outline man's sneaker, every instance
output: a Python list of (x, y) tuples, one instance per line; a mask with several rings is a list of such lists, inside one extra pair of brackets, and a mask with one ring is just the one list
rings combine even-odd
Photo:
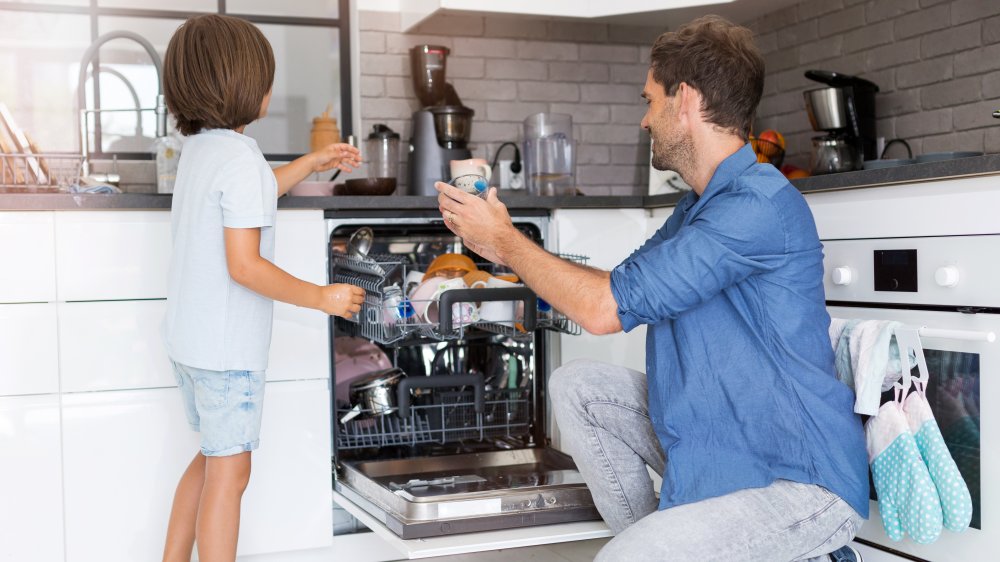
[(846, 545), (833, 552), (829, 555), (832, 562), (863, 562), (863, 559), (859, 551), (848, 545)]

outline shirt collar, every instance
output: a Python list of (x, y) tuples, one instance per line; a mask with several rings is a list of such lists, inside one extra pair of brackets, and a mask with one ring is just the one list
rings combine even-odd
[(231, 129), (219, 128), (214, 129), (203, 129), (197, 134), (205, 134), (221, 136), (225, 136), (237, 139), (254, 149), (259, 151), (259, 147), (255, 139), (249, 136), (237, 132)]
[(752, 146), (748, 143), (723, 160), (717, 167), (711, 179), (700, 197), (695, 194), (692, 206), (696, 204), (703, 204), (714, 195), (730, 184), (738, 177), (742, 175), (752, 166), (758, 162)]

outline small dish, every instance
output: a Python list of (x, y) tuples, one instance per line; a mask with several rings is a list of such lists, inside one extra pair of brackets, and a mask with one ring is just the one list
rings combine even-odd
[(917, 163), (940, 161), (971, 157), (982, 156), (983, 152), (973, 151), (958, 151), (954, 152), (936, 152), (917, 155), (915, 159)]
[(881, 159), (879, 160), (867, 160), (863, 162), (863, 169), (867, 170), (872, 169), (882, 169), (908, 165), (916, 163), (916, 160), (910, 159)]

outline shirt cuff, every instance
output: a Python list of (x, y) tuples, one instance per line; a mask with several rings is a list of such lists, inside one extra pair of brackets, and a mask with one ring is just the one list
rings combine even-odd
[(274, 226), (275, 219), (274, 215), (240, 216), (227, 216), (223, 215), (223, 226), (227, 228), (249, 228), (270, 227)]
[(610, 272), (612, 294), (617, 304), (617, 314), (623, 330), (626, 334), (639, 325), (644, 323), (641, 318), (627, 309), (626, 295), (627, 293), (624, 287), (628, 280), (621, 270), (621, 264)]

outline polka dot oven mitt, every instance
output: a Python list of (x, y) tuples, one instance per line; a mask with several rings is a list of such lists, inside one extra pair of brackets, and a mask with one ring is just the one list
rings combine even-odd
[(917, 391), (909, 394), (904, 403), (903, 408), (916, 443), (938, 493), (943, 513), (943, 526), (952, 532), (961, 532), (969, 526), (972, 516), (972, 503), (969, 489), (949, 451), (924, 393)]
[(906, 534), (920, 544), (928, 544), (936, 541), (942, 531), (943, 515), (939, 496), (910, 429), (906, 416), (898, 402), (890, 401), (880, 407), (877, 415), (870, 418), (865, 427), (869, 459), (878, 500), (880, 513), (887, 536), (894, 541), (900, 541)]

